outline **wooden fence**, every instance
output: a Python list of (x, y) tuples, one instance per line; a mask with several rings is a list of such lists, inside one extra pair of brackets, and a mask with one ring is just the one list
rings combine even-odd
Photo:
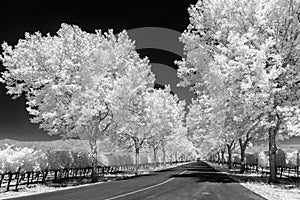
[[(281, 178), (284, 177), (290, 178), (292, 177), (299, 178), (300, 176), (300, 167), (298, 166), (288, 167), (290, 166), (277, 166), (277, 176)], [(269, 174), (270, 172), (270, 171), (269, 167), (262, 167), (257, 164), (245, 164), (245, 171), (250, 172), (260, 173), (265, 174)], [(241, 164), (242, 163), (237, 162), (233, 162), (232, 164), (234, 168), (239, 168)], [(226, 164), (227, 166), (227, 163), (225, 162), (223, 163), (219, 161), (211, 160), (209, 161), (212, 162), (225, 165)]]
[[(86, 168), (79, 168), (61, 169), (40, 171), (24, 172), (11, 172), (0, 174), (0, 192), (8, 191), (12, 190), (17, 191), (22, 188), (37, 184), (58, 183), (60, 186), (63, 181), (67, 181), (87, 178), (87, 179), (91, 178), (92, 168), (88, 167)], [(109, 175), (118, 174), (131, 173), (135, 172), (135, 165), (117, 165), (115, 166), (97, 166), (97, 176), (104, 178)], [(140, 164), (139, 167), (140, 170), (145, 170), (150, 168), (154, 168), (154, 163), (150, 163), (146, 164)], [(167, 162), (166, 165), (172, 165), (178, 162)], [(156, 167), (162, 166), (164, 163), (157, 163)]]

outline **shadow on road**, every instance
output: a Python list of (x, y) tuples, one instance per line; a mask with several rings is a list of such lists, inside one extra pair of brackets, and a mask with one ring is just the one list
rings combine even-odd
[(228, 176), (224, 174), (213, 172), (208, 172), (206, 173), (192, 173), (179, 175), (175, 175), (172, 177), (179, 178), (195, 178), (197, 182), (213, 182), (224, 183), (228, 183), (237, 182)]
[(170, 172), (175, 170), (173, 169), (165, 169), (156, 171), (157, 172)]
[(225, 183), (229, 183), (238, 182), (236, 181), (225, 174), (223, 174), (219, 171), (211, 167), (205, 163), (203, 162), (198, 162), (191, 166), (193, 167), (189, 166), (183, 169), (187, 171), (186, 172), (182, 174), (174, 175), (171, 177), (178, 178), (193, 178), (198, 182), (212, 182)]

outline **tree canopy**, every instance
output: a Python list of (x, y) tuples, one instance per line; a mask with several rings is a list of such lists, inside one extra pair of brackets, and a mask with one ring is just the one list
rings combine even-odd
[(246, 133), (249, 127), (256, 126), (266, 129), (254, 137), (258, 137), (264, 133), (268, 134), (270, 145), (271, 181), (276, 181), (275, 172), (275, 166), (276, 146), (275, 139), (278, 134), (299, 135), (299, 119), (297, 114), (299, 110), (299, 35), (300, 31), (299, 20), (299, 1), (287, 0), (264, 1), (256, 0), (247, 1), (225, 0), (201, 0), (189, 8), (190, 24), (181, 36), (181, 40), (185, 45), (185, 53), (187, 57), (178, 63), (179, 67), (178, 75), (183, 79), (181, 86), (191, 86), (195, 93), (199, 96), (208, 94), (217, 103), (216, 107), (219, 113), (222, 109), (223, 121), (232, 114), (232, 123), (239, 126), (241, 131)]

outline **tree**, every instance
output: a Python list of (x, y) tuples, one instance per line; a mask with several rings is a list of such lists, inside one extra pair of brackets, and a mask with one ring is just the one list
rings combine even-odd
[[(231, 158), (230, 152), (231, 152), (230, 146), (233, 146), (234, 141), (232, 140), (237, 140), (239, 144), (240, 149), (241, 161), (241, 166), (240, 173), (244, 173), (245, 169), (245, 154), (247, 146), (252, 142), (262, 141), (266, 139), (265, 128), (260, 121), (263, 121), (264, 113), (260, 112), (259, 107), (256, 106), (256, 100), (247, 97), (243, 94), (241, 90), (235, 93), (240, 95), (238, 97), (232, 95), (230, 99), (227, 100), (227, 110), (225, 122), (224, 131), (227, 132), (224, 139), (231, 140), (230, 144), (231, 145), (227, 144), (228, 153)], [(241, 94), (238, 93), (241, 92)], [(235, 100), (238, 99), (238, 101)]]
[(23, 94), (26, 96), (27, 109), (31, 117), (31, 122), (38, 123), (42, 129), (49, 131), (50, 134), (59, 134), (65, 137), (74, 137), (87, 138), (89, 141), (93, 163), (92, 181), (96, 181), (95, 169), (97, 164), (97, 140), (106, 132), (113, 121), (113, 117), (111, 109), (111, 103), (112, 99), (108, 99), (109, 93), (113, 90), (114, 82), (130, 64), (134, 63), (138, 64), (140, 61), (134, 49), (134, 44), (128, 37), (127, 32), (122, 32), (115, 36), (111, 30), (107, 33), (102, 34), (101, 31), (96, 30), (94, 34), (82, 31), (78, 26), (74, 26), (63, 24), (55, 36), (43, 36), (39, 33), (32, 34), (26, 33), (24, 39), (20, 39), (18, 43), (14, 48), (5, 43), (2, 44), (3, 52), (1, 59), (6, 70), (2, 74), (0, 81), (6, 85), (7, 93), (15, 99)]
[[(229, 157), (231, 157), (231, 152), (234, 145), (234, 132), (228, 129), (228, 119), (227, 115), (224, 115), (225, 109), (216, 98), (218, 95), (216, 92), (213, 96), (203, 92), (199, 93), (196, 99), (192, 101), (192, 103), (189, 107), (189, 111), (187, 117), (187, 126), (189, 130), (189, 138), (193, 141), (196, 146), (201, 148), (202, 144), (204, 146), (203, 150), (207, 151), (208, 150), (205, 145), (209, 143), (217, 149), (212, 148), (211, 150), (216, 150), (221, 153), (220, 159), (222, 163), (225, 163), (225, 152), (227, 146)], [(231, 168), (230, 158), (228, 163)], [(210, 151), (206, 152), (210, 154)], [(213, 93), (212, 91), (209, 93)]]
[(244, 118), (240, 121), (236, 123), (236, 137), (239, 143), (241, 163), (240, 173), (244, 173), (245, 169), (245, 163), (246, 149), (250, 143), (255, 142), (261, 141), (266, 139), (266, 132), (265, 128), (260, 126), (260, 122), (262, 114), (253, 118), (252, 118), (248, 116)]
[(151, 136), (151, 132), (154, 127), (151, 117), (150, 95), (150, 91), (152, 91), (154, 86), (154, 76), (151, 71), (148, 59), (139, 60), (138, 54), (134, 56), (132, 62), (128, 63), (128, 67), (122, 71), (123, 75), (118, 78), (114, 85), (115, 90), (108, 96), (112, 101), (112, 111), (115, 117), (116, 127), (115, 135), (111, 135), (112, 140), (116, 142), (117, 140), (123, 146), (125, 145), (134, 146), (136, 157), (136, 171), (139, 167), (139, 157), (140, 151), (144, 144), (145, 140)]
[[(226, 149), (228, 154), (227, 164), (229, 169), (232, 169), (232, 151), (235, 149), (236, 143), (235, 139), (236, 141), (235, 134), (236, 132), (230, 130), (230, 131), (226, 129), (226, 126), (224, 132), (222, 132), (220, 137), (224, 142), (225, 146), (223, 150), (225, 153)], [(224, 153), (223, 153), (222, 157), (223, 157), (224, 157)], [(224, 158), (223, 158), (222, 159), (224, 163)]]
[(213, 106), (213, 102), (209, 95), (198, 95), (196, 99), (192, 99), (192, 103), (188, 106), (188, 112), (186, 118), (186, 125), (188, 129), (188, 137), (193, 143), (196, 147), (200, 147), (202, 143), (206, 136), (210, 133), (211, 129), (211, 117)]
[[(199, 90), (203, 84), (211, 85), (212, 81), (206, 77), (210, 73), (216, 74), (223, 78), (226, 89), (231, 100), (237, 97), (236, 101), (242, 101), (242, 97), (246, 95), (248, 99), (252, 99), (263, 114), (263, 119), (260, 119), (260, 124), (268, 130), (270, 161), (270, 182), (276, 182), (276, 138), (279, 134), (287, 132), (291, 135), (299, 134), (295, 130), (299, 121), (297, 114), (299, 103), (299, 36), (300, 29), (299, 16), (299, 1), (287, 0), (263, 1), (256, 0), (246, 1), (224, 0), (220, 1), (214, 0), (201, 0), (189, 9), (190, 16), (190, 24), (187, 29), (182, 35), (181, 39), (185, 44), (187, 59), (179, 63), (180, 67), (179, 74), (183, 79), (182, 85), (192, 85), (194, 90)], [(236, 92), (241, 92), (242, 96), (238, 96)], [(203, 79), (203, 72), (210, 72), (205, 74)]]
[(167, 85), (164, 90), (154, 90), (154, 94), (150, 96), (152, 104), (153, 110), (152, 108), (153, 114), (153, 121), (156, 123), (153, 136), (152, 136), (151, 140), (156, 140), (158, 143), (157, 149), (160, 145), (162, 151), (163, 157), (163, 161), (164, 167), (166, 164), (166, 145), (168, 140), (173, 137), (176, 133), (182, 129), (184, 125), (183, 120), (185, 115), (185, 111), (184, 109), (185, 105), (185, 101), (179, 101), (179, 98), (171, 93), (171, 89), (169, 85)]
[(186, 127), (182, 127), (178, 129), (175, 134), (172, 135), (166, 142), (166, 149), (169, 154), (175, 156), (175, 160), (176, 162), (181, 161), (185, 161), (190, 159), (194, 159), (197, 157), (196, 150), (196, 149), (192, 142), (188, 139), (187, 134), (187, 129)]
[(154, 128), (153, 128), (151, 137), (146, 141), (148, 146), (153, 150), (153, 154), (155, 166), (157, 161), (157, 154), (160, 146), (163, 153), (163, 162), (165, 166), (166, 160), (166, 153), (165, 149), (166, 141), (175, 133), (179, 126), (183, 126), (184, 108), (185, 103), (179, 100), (176, 95), (171, 94), (171, 89), (169, 85), (163, 89), (153, 90), (149, 97), (151, 110), (151, 123), (153, 123)]

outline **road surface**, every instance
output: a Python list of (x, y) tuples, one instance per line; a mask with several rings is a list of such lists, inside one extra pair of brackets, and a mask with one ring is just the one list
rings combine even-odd
[(18, 198), (14, 198), (15, 200), (19, 199), (26, 200), (114, 200), (143, 200), (147, 199), (160, 200), (195, 200), (193, 199), (205, 200), (263, 200), (264, 198), (243, 187), (226, 175), (221, 173), (208, 165), (204, 162), (199, 161), (174, 168), (156, 172), (150, 175), (135, 177), (130, 179), (117, 181), (106, 182), (98, 184), (71, 189)]

